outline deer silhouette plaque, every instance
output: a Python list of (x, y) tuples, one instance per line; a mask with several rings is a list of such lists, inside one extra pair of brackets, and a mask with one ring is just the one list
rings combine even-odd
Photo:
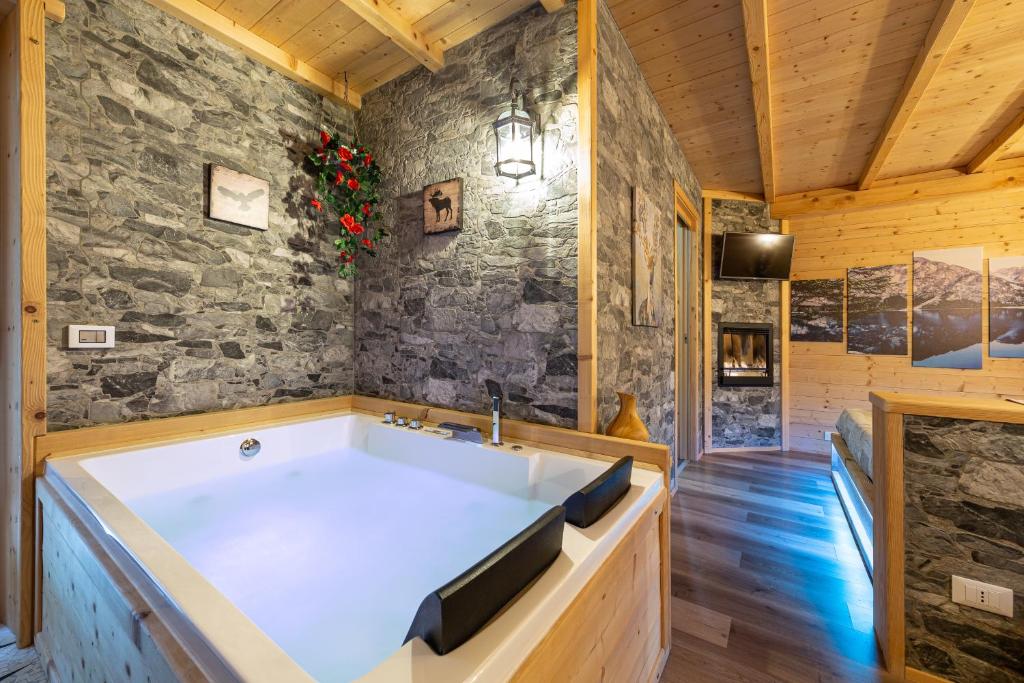
[(435, 234), (462, 229), (463, 178), (456, 178), (425, 186), (423, 192), (424, 234)]
[(235, 171), (219, 165), (212, 165), (210, 169), (209, 200), (209, 218), (225, 221), (266, 231), (269, 226), (269, 181)]

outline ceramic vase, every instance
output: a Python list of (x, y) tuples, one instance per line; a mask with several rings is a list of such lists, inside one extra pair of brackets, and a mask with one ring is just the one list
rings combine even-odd
[(630, 393), (617, 392), (620, 404), (619, 412), (606, 428), (606, 435), (622, 438), (641, 441), (649, 441), (650, 436), (648, 430), (637, 413), (636, 397)]

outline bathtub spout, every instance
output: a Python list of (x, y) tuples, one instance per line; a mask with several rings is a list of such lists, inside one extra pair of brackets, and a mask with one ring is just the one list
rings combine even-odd
[(496, 381), (488, 379), (485, 382), (491, 401), (492, 422), (491, 445), (502, 445), (501, 432), (501, 411), (503, 396), (500, 385)]

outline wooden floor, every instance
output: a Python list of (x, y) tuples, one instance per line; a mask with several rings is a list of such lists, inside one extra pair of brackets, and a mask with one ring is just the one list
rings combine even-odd
[(684, 469), (673, 502), (672, 533), (673, 645), (662, 683), (789, 682), (884, 681), (877, 666), (880, 657), (872, 632), (872, 588), (829, 477), (826, 456), (748, 452), (710, 455)]
[(18, 649), (12, 631), (0, 624), (0, 683), (46, 683), (46, 677), (41, 667), (38, 656), (33, 648)]

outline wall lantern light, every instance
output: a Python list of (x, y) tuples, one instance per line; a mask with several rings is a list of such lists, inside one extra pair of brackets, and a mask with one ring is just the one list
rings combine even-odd
[(513, 78), (510, 84), (510, 110), (501, 113), (493, 125), (496, 143), (496, 159), (495, 170), (498, 175), (513, 178), (517, 180), (535, 174), (536, 170), (533, 158), (533, 121), (523, 107), (524, 94), (518, 79)]

